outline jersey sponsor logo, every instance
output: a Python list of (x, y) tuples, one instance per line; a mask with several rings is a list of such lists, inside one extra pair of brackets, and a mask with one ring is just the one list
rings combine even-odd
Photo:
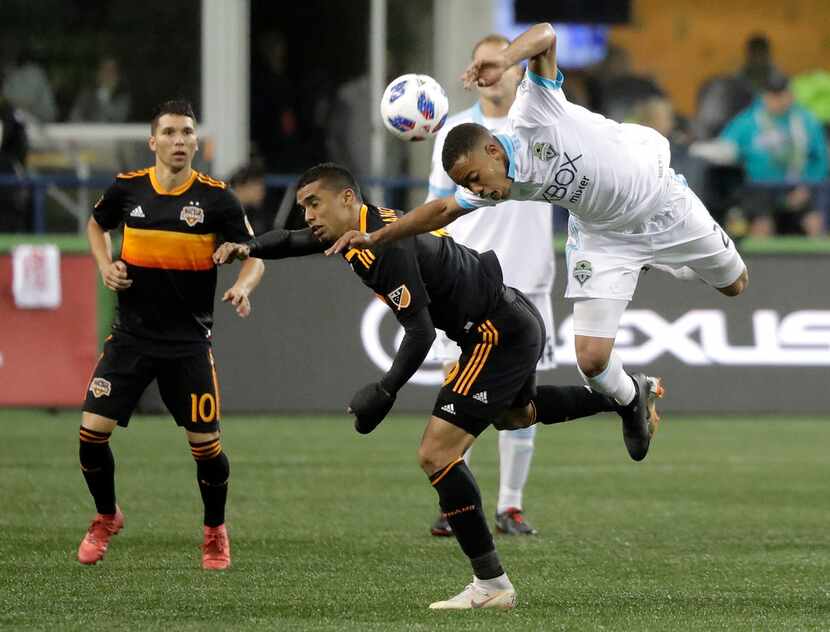
[[(554, 184), (549, 185), (543, 194), (543, 198), (549, 202), (557, 202), (562, 200), (566, 195), (569, 187), (576, 178), (579, 169), (577, 162), (582, 158), (583, 154), (571, 158), (567, 152), (563, 152), (565, 161), (557, 170), (553, 178)], [(586, 181), (585, 186), (588, 186)]]
[(488, 403), (487, 391), (483, 391), (473, 395), (473, 399), (474, 399), (483, 403), (486, 404)]
[(180, 219), (186, 223), (189, 227), (193, 227), (198, 223), (204, 223), (204, 210), (200, 207), (198, 202), (190, 202), (190, 204), (182, 208), (180, 214)]
[(550, 161), (558, 156), (558, 152), (555, 151), (550, 143), (546, 142), (538, 142), (533, 145), (533, 152), (536, 157), (543, 161)]
[(387, 295), (391, 303), (400, 311), (408, 307), (411, 303), (411, 294), (406, 285), (401, 285)]
[(450, 414), (455, 415), (456, 413), (454, 407), (455, 406), (451, 403), (441, 407), (441, 410)]
[(140, 205), (136, 207), (130, 212), (130, 217), (141, 218), (146, 218), (146, 216), (141, 206)]
[(111, 393), (111, 382), (103, 378), (95, 377), (91, 383), (89, 389), (96, 399), (105, 396), (109, 396)]
[(574, 278), (583, 286), (592, 276), (593, 272), (591, 262), (586, 260), (581, 260), (575, 263), (573, 274)]

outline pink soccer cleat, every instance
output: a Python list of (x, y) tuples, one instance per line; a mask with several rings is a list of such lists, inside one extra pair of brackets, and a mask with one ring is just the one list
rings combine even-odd
[(217, 527), (204, 526), (204, 543), (202, 546), (202, 568), (208, 570), (223, 570), (228, 568), (231, 564), (230, 555), (230, 544), (226, 528), (224, 524)]
[(89, 528), (78, 549), (78, 561), (83, 564), (94, 565), (103, 558), (108, 548), (110, 538), (118, 533), (124, 527), (124, 516), (120, 508), (116, 505), (116, 513), (112, 515), (96, 514)]

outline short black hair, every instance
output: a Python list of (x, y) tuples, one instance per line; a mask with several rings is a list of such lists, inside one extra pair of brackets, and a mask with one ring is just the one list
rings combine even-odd
[(443, 146), (442, 155), (442, 163), (444, 170), (448, 173), (454, 166), (459, 159), (469, 154), (478, 144), (482, 139), (487, 137), (491, 134), (484, 126), (474, 123), (463, 123), (451, 129), (446, 138)]
[(746, 51), (753, 54), (769, 54), (771, 47), (769, 39), (764, 33), (755, 33), (749, 37), (746, 42)]
[(261, 180), (265, 177), (265, 172), (261, 163), (257, 161), (253, 161), (240, 167), (232, 173), (229, 180), (231, 187), (236, 188), (256, 180)]
[(171, 114), (191, 117), (196, 124), (196, 117), (194, 113), (192, 105), (189, 101), (183, 99), (167, 100), (154, 108), (151, 120), (151, 133), (155, 133), (160, 117), (166, 114)]
[(309, 184), (320, 180), (326, 188), (339, 192), (347, 188), (352, 189), (358, 200), (362, 201), (362, 195), (356, 180), (350, 171), (345, 167), (339, 164), (332, 162), (326, 162), (314, 166), (305, 171), (298, 181), (296, 187), (297, 191)]

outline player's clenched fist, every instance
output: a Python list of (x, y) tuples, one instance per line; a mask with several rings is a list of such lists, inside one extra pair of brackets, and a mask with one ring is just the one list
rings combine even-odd
[(113, 262), (101, 269), (102, 281), (107, 288), (113, 291), (121, 291), (127, 289), (132, 285), (133, 281), (127, 278), (127, 269), (126, 264), (122, 261), (118, 260)]
[(244, 244), (238, 243), (225, 242), (218, 248), (213, 255), (213, 260), (215, 264), (219, 265), (232, 262), (235, 260), (244, 260), (248, 258), (250, 254), (250, 247)]

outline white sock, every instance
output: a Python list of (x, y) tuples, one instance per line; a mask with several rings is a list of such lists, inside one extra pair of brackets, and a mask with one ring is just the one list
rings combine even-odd
[(506, 573), (492, 579), (484, 580), (474, 576), (474, 584), (488, 592), (505, 590), (514, 588)]
[(621, 405), (628, 405), (634, 398), (636, 393), (633, 381), (629, 375), (625, 373), (619, 356), (612, 350), (607, 366), (601, 373), (593, 377), (589, 377), (580, 371), (584, 380), (593, 390), (613, 398)]
[(504, 430), (499, 432), (499, 449), (500, 481), (497, 513), (501, 513), (512, 507), (522, 509), (523, 489), (527, 481), (534, 449), (534, 440), (536, 429), (535, 425), (528, 428), (516, 430)]

